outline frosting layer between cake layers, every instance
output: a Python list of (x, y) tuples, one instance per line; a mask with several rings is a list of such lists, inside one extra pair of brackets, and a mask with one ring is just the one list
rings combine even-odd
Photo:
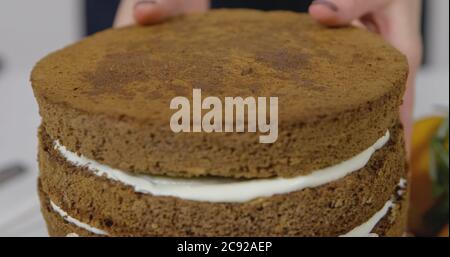
[(280, 178), (245, 180), (237, 180), (222, 178), (191, 178), (187, 179), (145, 175), (137, 175), (109, 167), (98, 162), (77, 154), (68, 150), (56, 140), (53, 147), (69, 162), (73, 165), (86, 168), (98, 176), (105, 176), (109, 179), (120, 182), (126, 185), (133, 187), (136, 192), (149, 194), (159, 196), (172, 196), (187, 200), (217, 202), (246, 202), (261, 197), (268, 197), (278, 194), (283, 194), (301, 190), (307, 188), (320, 186), (342, 178), (349, 174), (362, 168), (368, 163), (372, 155), (389, 141), (390, 135), (389, 130), (384, 136), (366, 150), (354, 157), (339, 164), (320, 170), (315, 171), (308, 175), (291, 178)]
[[(388, 213), (396, 204), (394, 199), (403, 195), (404, 191), (403, 191), (406, 187), (406, 179), (400, 179), (399, 186), (400, 190), (396, 193), (398, 194), (394, 196), (388, 201), (387, 201), (383, 208), (376, 213), (366, 222), (348, 232), (348, 233), (341, 235), (341, 237), (378, 237), (379, 235), (375, 233), (372, 233), (372, 231), (382, 219), (384, 219)], [(94, 234), (102, 236), (107, 236), (108, 232), (91, 226), (78, 220), (74, 218), (69, 215), (52, 201), (49, 200), (51, 208), (57, 213), (65, 220), (70, 223), (78, 227), (86, 230)], [(80, 235), (74, 233), (70, 233), (65, 236), (70, 237), (76, 237)]]
[[(254, 235), (293, 235), (304, 236), (315, 235), (330, 236), (347, 235), (354, 236), (363, 234), (360, 230), (370, 232), (371, 224), (378, 224), (372, 233), (383, 235), (391, 222), (383, 218), (395, 205), (390, 200), (395, 193), (396, 181), (405, 176), (404, 163), (400, 155), (392, 155), (392, 151), (402, 151), (403, 142), (400, 127), (395, 125), (381, 138), (362, 153), (344, 162), (355, 163), (351, 165), (336, 165), (323, 170), (331, 172), (318, 177), (316, 171), (308, 175), (284, 179), (275, 178), (271, 179), (238, 180), (229, 178), (181, 179), (166, 177), (136, 175), (108, 167), (114, 173), (105, 173), (102, 166), (91, 167), (93, 163), (100, 164), (68, 150), (42, 130), (40, 134), (41, 144), (39, 157), (41, 173), (42, 194), (41, 198), (53, 201), (66, 215), (107, 232), (111, 235), (133, 235), (137, 228), (145, 228), (136, 235), (191, 235), (184, 228), (195, 228), (194, 235), (251, 235), (256, 227), (265, 228)], [(250, 189), (261, 186), (269, 191), (255, 190), (243, 198), (236, 198), (231, 192), (232, 198), (225, 198), (230, 189), (238, 188), (250, 182)], [(190, 190), (202, 192), (215, 187), (222, 187), (223, 191), (214, 191), (218, 194), (209, 201), (205, 197), (200, 200), (185, 199), (194, 196), (184, 193)], [(54, 213), (51, 219), (57, 236), (64, 231), (64, 235), (74, 232), (85, 235), (82, 231), (63, 228), (58, 223), (61, 216), (49, 207)], [(148, 189), (139, 191), (133, 183), (136, 178), (145, 185), (136, 184), (144, 188), (150, 184), (159, 190), (160, 195), (155, 195)], [(296, 189), (291, 188), (288, 182), (284, 188), (280, 181), (305, 181), (309, 183), (299, 183)], [(211, 225), (221, 222), (220, 229), (210, 230)], [(180, 196), (177, 190), (170, 191), (179, 187), (185, 188)], [(271, 182), (278, 186), (277, 191), (272, 191)], [(241, 229), (237, 233), (235, 227), (238, 223)], [(338, 176), (332, 175), (339, 169)], [(316, 228), (308, 230), (315, 223)], [(327, 178), (327, 180), (317, 180), (317, 178)], [(216, 213), (224, 213), (219, 218)], [(341, 167), (354, 167), (347, 170)], [(233, 223), (227, 219), (238, 220)], [(48, 202), (42, 206), (51, 206)], [(259, 227), (266, 223), (266, 228)], [(247, 223), (250, 217), (253, 222)]]
[[(269, 197), (275, 194), (287, 193), (311, 187), (319, 186), (344, 177), (350, 173), (360, 169), (368, 163), (374, 152), (382, 148), (390, 139), (389, 130), (385, 135), (365, 151), (354, 157), (337, 165), (313, 172), (309, 175), (287, 179), (283, 178), (247, 180), (238, 180), (222, 178), (188, 179), (171, 178), (158, 176), (140, 175), (135, 175), (109, 167), (69, 151), (56, 140), (54, 142), (54, 147), (70, 164), (86, 168), (97, 176), (104, 176), (110, 179), (132, 187), (137, 192), (155, 195), (179, 197), (183, 199), (200, 201), (221, 202), (243, 202), (252, 200), (259, 197)], [(378, 211), (367, 221), (342, 236), (347, 237), (358, 237), (379, 236), (371, 232), (381, 220), (385, 218), (388, 213), (395, 205), (394, 196), (384, 204), (382, 209)], [(109, 235), (106, 231), (91, 226), (72, 217), (49, 199), (51, 208), (66, 221), (78, 227), (97, 235)], [(405, 188), (405, 180), (401, 179), (398, 187)], [(77, 236), (77, 233), (71, 233), (66, 236)], [(399, 197), (404, 192), (398, 192)]]

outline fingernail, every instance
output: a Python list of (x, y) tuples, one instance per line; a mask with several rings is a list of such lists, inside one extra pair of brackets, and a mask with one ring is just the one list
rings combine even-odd
[(136, 7), (143, 4), (153, 4), (151, 5), (156, 4), (159, 2), (155, 0), (140, 0), (142, 1), (138, 1), (135, 5), (135, 7)]
[(375, 33), (379, 33), (379, 29), (378, 28), (373, 22), (368, 22), (364, 23), (364, 24), (369, 31)]
[(338, 12), (339, 10), (336, 4), (334, 4), (334, 3), (327, 0), (314, 0), (312, 3), (312, 5), (322, 5), (326, 6), (330, 9), (335, 12)]

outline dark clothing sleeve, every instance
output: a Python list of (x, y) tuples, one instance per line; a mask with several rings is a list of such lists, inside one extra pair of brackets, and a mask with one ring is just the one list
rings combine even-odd
[[(211, 3), (212, 8), (248, 8), (264, 10), (290, 10), (298, 12), (306, 12), (312, 0), (212, 0)], [(120, 1), (118, 0), (99, 1), (89, 0), (85, 0), (85, 5), (86, 23), (85, 30), (87, 35), (90, 35), (94, 33), (105, 29), (111, 27)]]
[(248, 8), (264, 10), (289, 10), (299, 12), (307, 12), (308, 8), (312, 1), (313, 0), (211, 0), (211, 8)]
[(108, 28), (112, 27), (115, 16), (120, 0), (109, 0), (105, 1), (103, 0), (99, 1), (89, 0), (84, 0), (85, 16), (86, 14), (85, 21), (85, 34), (90, 35)]

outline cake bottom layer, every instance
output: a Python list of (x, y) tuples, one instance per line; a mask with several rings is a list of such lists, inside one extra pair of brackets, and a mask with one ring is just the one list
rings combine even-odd
[[(62, 217), (61, 214), (56, 212), (51, 205), (49, 198), (40, 188), (39, 190), (39, 194), (41, 201), (41, 205), (42, 213), (47, 224), (47, 229), (50, 236), (55, 237), (66, 237), (70, 236), (91, 237), (109, 236), (102, 231), (97, 231), (91, 232), (92, 229), (96, 230), (96, 228), (87, 229), (68, 221), (67, 222), (67, 217)], [(386, 237), (396, 237), (403, 236), (405, 231), (407, 210), (406, 206), (406, 197), (400, 201), (396, 201), (394, 206), (387, 214), (383, 219), (381, 219), (371, 233), (375, 235)], [(125, 236), (131, 236), (130, 234)]]
[[(397, 195), (397, 185), (400, 180), (407, 177), (401, 126), (397, 126), (390, 129), (392, 136), (390, 142), (383, 148), (375, 153), (366, 167), (338, 180), (319, 187), (309, 188), (295, 192), (257, 199), (243, 203), (213, 203), (185, 200), (177, 198), (138, 193), (128, 186), (93, 174), (86, 168), (74, 166), (62, 157), (53, 147), (53, 140), (41, 128), (39, 153), (40, 173), (40, 193), (43, 213), (48, 225), (50, 236), (64, 236), (73, 233), (83, 236), (101, 235), (79, 227), (69, 222), (51, 206), (52, 202), (66, 213), (83, 224), (87, 224), (111, 236), (339, 236), (347, 233), (369, 220)], [(394, 205), (371, 232), (383, 236), (403, 236), (406, 220), (407, 198), (396, 199)]]

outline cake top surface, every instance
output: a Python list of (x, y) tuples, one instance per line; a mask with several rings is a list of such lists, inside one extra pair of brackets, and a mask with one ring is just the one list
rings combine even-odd
[(407, 65), (405, 57), (376, 35), (357, 28), (328, 29), (314, 22), (308, 15), (281, 11), (267, 12), (244, 10), (217, 10), (206, 13), (176, 18), (159, 25), (144, 27), (130, 27), (104, 31), (66, 48), (49, 55), (38, 63), (32, 73), (31, 79), (35, 94), (57, 104), (63, 104), (85, 112), (133, 119), (138, 121), (167, 124), (174, 111), (169, 108), (170, 100), (177, 96), (192, 97), (192, 88), (202, 89), (202, 97), (215, 96), (221, 98), (228, 96), (279, 97), (279, 120), (294, 120), (300, 122), (348, 111), (380, 98), (403, 84), (407, 73)]

